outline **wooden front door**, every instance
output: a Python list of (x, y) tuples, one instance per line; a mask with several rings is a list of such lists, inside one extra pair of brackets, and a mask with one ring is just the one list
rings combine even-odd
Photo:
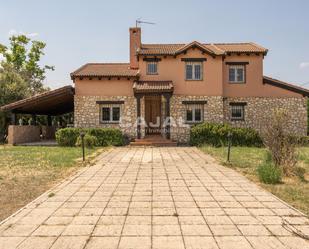
[(147, 125), (146, 130), (146, 134), (159, 134), (161, 131), (161, 96), (159, 95), (157, 96), (145, 96), (145, 120)]

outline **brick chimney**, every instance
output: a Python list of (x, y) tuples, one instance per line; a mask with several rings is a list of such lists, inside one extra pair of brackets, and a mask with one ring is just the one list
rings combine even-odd
[(130, 68), (135, 69), (139, 68), (138, 67), (138, 63), (136, 54), (137, 50), (137, 49), (141, 47), (141, 28), (139, 27), (129, 28), (130, 36)]

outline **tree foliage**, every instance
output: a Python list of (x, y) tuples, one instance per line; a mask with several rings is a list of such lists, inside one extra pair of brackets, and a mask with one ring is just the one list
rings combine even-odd
[[(2, 89), (7, 88), (6, 92), (14, 91), (15, 86), (15, 94), (10, 94), (11, 98), (5, 96), (6, 103), (36, 94), (48, 90), (43, 84), (44, 78), (45, 80), (47, 70), (54, 70), (54, 67), (46, 65), (43, 66), (39, 65), (41, 58), (44, 54), (45, 43), (40, 41), (33, 41), (24, 35), (20, 35), (16, 36), (9, 37), (10, 43), (8, 47), (0, 43), (0, 54), (4, 57), (1, 62), (0, 81)], [(18, 93), (22, 88), (24, 91), (18, 94)]]
[[(0, 63), (0, 106), (43, 92), (49, 89), (43, 85), (47, 70), (54, 70), (54, 67), (46, 65), (42, 66), (40, 64), (41, 58), (44, 54), (44, 49), (46, 45), (44, 42), (32, 40), (24, 35), (20, 35), (16, 36), (9, 37), (9, 45), (7, 46), (0, 44)], [(7, 114), (0, 111), (0, 136), (6, 129)]]

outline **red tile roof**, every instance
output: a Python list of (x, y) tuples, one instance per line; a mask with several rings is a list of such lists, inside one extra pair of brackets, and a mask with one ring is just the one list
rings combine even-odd
[(138, 93), (153, 92), (172, 92), (173, 90), (173, 85), (172, 81), (136, 81), (135, 83), (134, 81), (133, 88), (134, 92)]
[(142, 45), (138, 52), (139, 55), (175, 55), (179, 51), (183, 50), (193, 44), (197, 44), (201, 46), (206, 50), (215, 55), (221, 55), (227, 53), (261, 53), (266, 54), (268, 50), (254, 43), (222, 43), (206, 44), (202, 44), (197, 42), (193, 42), (188, 44), (142, 44)]
[(128, 63), (88, 63), (86, 64), (75, 71), (71, 73), (71, 78), (73, 79), (76, 77), (129, 77), (137, 77), (139, 72), (137, 69), (130, 69), (130, 64)]

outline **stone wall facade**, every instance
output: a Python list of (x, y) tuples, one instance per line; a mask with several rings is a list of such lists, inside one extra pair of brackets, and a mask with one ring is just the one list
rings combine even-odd
[(223, 98), (220, 96), (197, 96), (177, 95), (173, 95), (171, 99), (171, 106), (170, 112), (172, 119), (173, 117), (173, 122), (177, 122), (177, 127), (172, 122), (171, 129), (171, 139), (177, 141), (181, 143), (185, 143), (189, 141), (190, 132), (190, 128), (193, 124), (186, 124), (185, 120), (186, 110), (186, 105), (181, 102), (186, 101), (207, 101), (207, 104), (204, 105), (203, 112), (204, 122), (211, 122), (222, 123), (224, 118), (223, 111)]
[[(74, 127), (91, 128), (97, 128), (101, 127), (110, 128), (117, 128), (121, 130), (125, 134), (132, 138), (136, 138), (136, 123), (135, 125), (137, 115), (136, 100), (134, 96), (82, 96), (74, 95)], [(102, 105), (98, 104), (97, 101), (124, 101), (124, 104), (120, 104), (120, 115), (121, 119), (119, 123), (104, 123), (100, 122), (101, 108)]]
[[(182, 143), (189, 142), (190, 128), (192, 125), (185, 122), (186, 108), (186, 104), (181, 103), (184, 101), (203, 101), (208, 102), (203, 105), (203, 116), (205, 122), (228, 123), (236, 127), (250, 127), (260, 131), (265, 127), (265, 122), (268, 122), (274, 110), (280, 108), (287, 110), (290, 115), (290, 119), (287, 125), (292, 133), (299, 135), (306, 135), (307, 129), (307, 98), (303, 97), (269, 98), (271, 97), (258, 97), (228, 98), (220, 96), (200, 96), (172, 95), (170, 102), (170, 113), (172, 118), (170, 131), (172, 140)], [(108, 127), (119, 128), (125, 134), (132, 138), (136, 138), (137, 133), (136, 129), (137, 105), (135, 96), (75, 96), (74, 100), (75, 106), (75, 112), (74, 121), (75, 127)], [(101, 105), (96, 103), (98, 101), (124, 101), (124, 104), (121, 104), (121, 122), (118, 124), (104, 124), (100, 122), (100, 109)], [(245, 113), (244, 120), (231, 121), (231, 110), (230, 103), (245, 102)], [(145, 118), (145, 101), (143, 97), (141, 100), (141, 117)], [(142, 137), (145, 137), (145, 129), (142, 123), (141, 128)], [(162, 110), (162, 116), (164, 116), (165, 110)], [(163, 108), (166, 105), (162, 104)]]
[[(282, 109), (286, 110), (288, 114), (289, 120), (287, 124), (285, 124), (288, 130), (293, 134), (301, 135), (305, 136), (307, 132), (307, 97), (288, 97), (284, 98), (282, 97), (278, 98), (264, 97), (235, 97), (233, 98), (226, 98), (224, 101), (224, 113), (225, 121), (236, 127), (250, 127), (262, 132), (265, 127), (266, 123), (270, 122), (271, 117), (273, 116), (273, 112), (278, 109)], [(244, 111), (245, 115), (244, 120), (231, 121), (230, 117), (231, 115), (231, 111), (230, 104), (231, 102), (245, 102)]]

